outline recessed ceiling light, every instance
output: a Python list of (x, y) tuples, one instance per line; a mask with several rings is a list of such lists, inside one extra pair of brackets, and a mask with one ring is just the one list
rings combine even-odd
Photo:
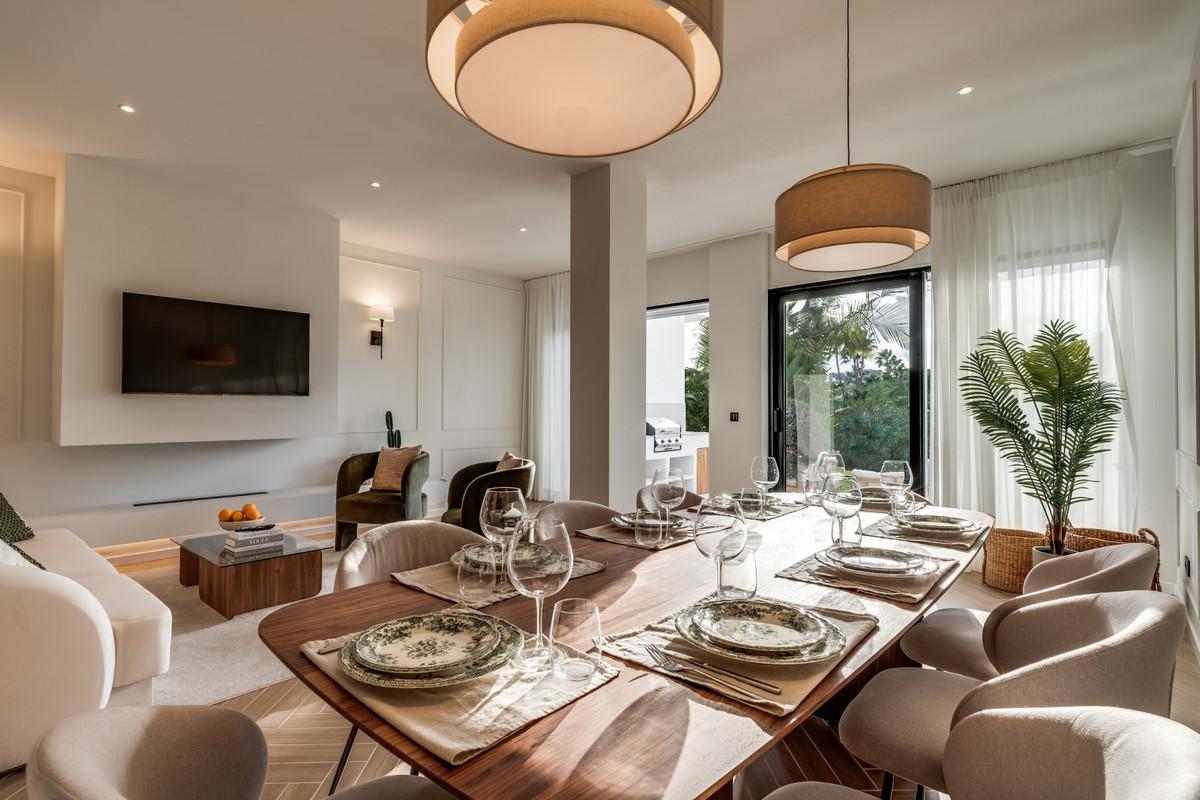
[(371, 188), (375, 188), (376, 189), (381, 188), (382, 184), (378, 181), (371, 181), (369, 185), (370, 185)]
[(528, 228), (526, 227), (520, 227), (518, 232), (524, 233), (528, 232)]
[(961, 96), (965, 96), (971, 94), (976, 88), (972, 85), (965, 85), (957, 90), (957, 94)]
[(127, 103), (123, 103), (118, 105), (118, 109), (123, 112), (129, 114), (137, 113), (136, 112), (137, 109), (133, 106)]

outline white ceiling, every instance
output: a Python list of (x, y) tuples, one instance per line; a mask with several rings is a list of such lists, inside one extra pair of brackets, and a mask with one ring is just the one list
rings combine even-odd
[[(0, 0), (0, 153), (71, 152), (127, 158), (191, 177), (315, 204), (341, 220), (344, 240), (425, 258), (527, 277), (567, 268), (569, 175), (595, 163), (543, 157), (505, 146), (455, 115), (430, 87), (423, 65), (424, 1), (407, 0)], [(1188, 0), (854, 0), (854, 159), (902, 163), (928, 174), (936, 185), (1172, 135), (1200, 25), (1200, 2)], [(693, 126), (643, 151), (622, 157), (642, 165), (648, 181), (650, 251), (655, 252), (770, 226), (775, 196), (794, 181), (843, 159), (843, 8), (840, 0), (726, 0), (725, 84), (712, 108)], [(979, 87), (966, 98), (954, 93), (964, 83)], [(115, 110), (122, 101), (138, 107), (135, 116)]]

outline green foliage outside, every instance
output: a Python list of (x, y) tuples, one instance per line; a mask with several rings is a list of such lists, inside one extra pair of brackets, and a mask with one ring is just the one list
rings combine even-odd
[(694, 432), (705, 432), (709, 430), (709, 328), (708, 319), (702, 319), (699, 324), (700, 328), (697, 345), (694, 367), (685, 367), (685, 386), (686, 430)]

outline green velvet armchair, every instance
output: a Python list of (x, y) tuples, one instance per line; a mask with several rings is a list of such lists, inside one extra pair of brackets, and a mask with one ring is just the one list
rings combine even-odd
[(359, 491), (363, 482), (373, 476), (379, 456), (379, 451), (352, 455), (340, 465), (336, 485), (336, 550), (342, 550), (356, 540), (358, 523), (383, 524), (400, 521), (424, 519), (427, 507), (427, 497), (422, 490), (429, 474), (430, 456), (424, 451), (413, 460), (405, 474), (402, 491)]
[(495, 471), (499, 461), (482, 462), (466, 466), (456, 472), (450, 481), (447, 500), (448, 510), (442, 515), (441, 520), (481, 534), (479, 516), (484, 495), (489, 488), (511, 487), (520, 489), (527, 499), (533, 487), (535, 468), (534, 462), (522, 458), (523, 466), (511, 470)]

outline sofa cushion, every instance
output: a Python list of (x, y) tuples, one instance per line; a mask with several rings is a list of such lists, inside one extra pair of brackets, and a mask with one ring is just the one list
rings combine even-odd
[(34, 533), (25, 521), (2, 494), (0, 494), (0, 541), (12, 544), (33, 538)]
[(44, 529), (36, 531), (36, 537), (21, 543), (22, 550), (40, 562), (48, 570), (72, 578), (102, 574), (115, 574), (116, 570), (108, 561), (93, 550), (77, 536), (67, 529)]
[(410, 447), (402, 448), (381, 448), (372, 481), (372, 489), (382, 491), (402, 491), (404, 487), (404, 481), (405, 475), (413, 461), (419, 456), (422, 450), (421, 444)]
[(505, 471), (522, 468), (526, 465), (526, 460), (515, 456), (510, 452), (506, 451), (498, 462), (495, 471)]
[(120, 687), (165, 673), (169, 667), (172, 619), (170, 610), (160, 600), (139, 584), (126, 576), (114, 572), (110, 574), (103, 574), (80, 577), (75, 580), (95, 596), (110, 619), (116, 647), (113, 687)]

